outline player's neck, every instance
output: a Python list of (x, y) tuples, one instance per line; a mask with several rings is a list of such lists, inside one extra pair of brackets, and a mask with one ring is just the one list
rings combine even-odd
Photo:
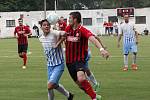
[(44, 34), (45, 38), (49, 33), (50, 32), (45, 32)]
[(126, 24), (130, 22), (129, 21), (125, 21)]
[(76, 29), (77, 29), (80, 24), (78, 23), (76, 24), (74, 24), (72, 28), (75, 30)]

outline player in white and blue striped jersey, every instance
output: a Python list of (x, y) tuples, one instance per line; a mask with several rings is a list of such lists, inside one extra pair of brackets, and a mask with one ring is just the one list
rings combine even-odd
[(133, 70), (137, 70), (136, 58), (137, 52), (138, 36), (138, 34), (136, 30), (135, 29), (133, 24), (129, 22), (129, 17), (130, 16), (126, 15), (125, 14), (124, 19), (125, 22), (120, 25), (120, 30), (118, 40), (118, 47), (120, 47), (120, 42), (122, 34), (123, 36), (123, 47), (124, 59), (124, 63), (123, 70), (126, 71), (128, 70), (128, 56), (129, 52), (132, 52), (133, 54), (132, 60), (132, 64), (131, 66)]
[(60, 84), (59, 83), (60, 78), (64, 70), (64, 61), (63, 52), (61, 46), (62, 45), (58, 45), (57, 47), (57, 42), (59, 37), (65, 35), (65, 32), (63, 31), (59, 31), (50, 29), (51, 27), (50, 23), (45, 19), (46, 20), (42, 20), (40, 24), (41, 24), (41, 28), (43, 32), (42, 36), (39, 39), (42, 44), (46, 57), (47, 61), (48, 78), (48, 100), (54, 100), (54, 96), (53, 89), (55, 89), (59, 91), (61, 93), (66, 96), (68, 100), (73, 100), (73, 95), (69, 92)]

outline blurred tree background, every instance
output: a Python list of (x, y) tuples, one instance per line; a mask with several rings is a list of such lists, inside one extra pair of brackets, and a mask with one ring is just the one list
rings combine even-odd
[[(150, 7), (150, 0), (56, 0), (57, 2), (57, 9), (60, 10), (71, 10), (75, 9), (79, 10), (90, 9), (109, 9), (113, 8), (128, 7), (133, 7), (137, 8)], [(40, 11), (44, 9), (44, 0), (0, 0), (0, 12), (4, 12), (21, 11)], [(54, 4), (55, 0), (47, 0), (47, 10), (53, 10), (55, 9)]]

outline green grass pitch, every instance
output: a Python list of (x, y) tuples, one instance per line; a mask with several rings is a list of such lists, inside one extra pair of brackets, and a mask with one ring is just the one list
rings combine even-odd
[[(122, 47), (118, 49), (116, 44), (118, 39), (115, 37), (107, 37), (103, 36), (102, 40), (107, 47), (111, 55), (111, 56), (107, 61), (99, 55), (98, 51), (92, 44), (90, 46), (92, 53), (92, 57), (89, 63), (90, 64), (90, 68), (99, 82), (101, 82), (101, 90), (97, 93), (102, 95), (103, 100), (149, 100), (150, 98), (149, 93), (150, 95), (150, 44), (149, 46), (150, 41), (150, 37), (145, 37), (147, 36), (140, 37), (140, 41), (138, 47), (138, 56), (137, 63), (139, 67), (138, 71), (134, 71), (130, 70), (128, 72), (124, 72), (121, 70), (123, 63)], [(42, 49), (42, 47), (38, 40), (39, 39), (31, 38), (29, 40), (29, 47), (32, 54), (28, 56), (28, 63), (26, 71), (21, 68), (22, 64), (22, 60), (18, 57), (17, 52), (17, 44), (16, 39), (0, 39), (0, 100), (47, 100), (47, 76), (46, 63)], [(68, 73), (67, 68), (65, 68), (65, 71), (61, 79), (60, 83), (64, 85), (70, 91), (75, 94), (74, 100), (90, 100), (90, 98), (81, 90), (74, 84)], [(55, 100), (67, 100), (64, 96), (56, 91), (55, 92)], [(131, 62), (132, 56), (130, 54), (129, 59), (129, 65)]]

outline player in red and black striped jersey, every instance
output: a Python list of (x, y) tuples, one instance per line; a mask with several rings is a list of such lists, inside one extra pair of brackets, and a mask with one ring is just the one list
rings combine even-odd
[(28, 35), (31, 35), (31, 33), (30, 29), (26, 26), (23, 25), (23, 19), (19, 18), (18, 20), (19, 26), (16, 27), (14, 33), (14, 37), (16, 37), (18, 41), (18, 51), (19, 57), (23, 58), (23, 61), (24, 63), (22, 67), (24, 70), (26, 67), (27, 60), (27, 56), (26, 52), (27, 54), (28, 42)]
[(70, 13), (69, 22), (69, 26), (67, 26), (66, 31), (66, 50), (66, 64), (69, 72), (74, 81), (90, 96), (92, 100), (100, 100), (101, 96), (96, 94), (92, 88), (90, 84), (86, 79), (84, 64), (85, 66), (85, 60), (88, 55), (88, 40), (92, 42), (100, 51), (101, 55), (106, 58), (110, 57), (109, 56), (109, 53), (105, 50), (104, 49), (102, 46), (92, 33), (80, 24), (81, 22), (81, 14), (78, 12), (72, 12)]
[(61, 16), (58, 22), (59, 26), (59, 30), (64, 31), (65, 31), (67, 25), (65, 21), (64, 22), (64, 18), (65, 17)]

